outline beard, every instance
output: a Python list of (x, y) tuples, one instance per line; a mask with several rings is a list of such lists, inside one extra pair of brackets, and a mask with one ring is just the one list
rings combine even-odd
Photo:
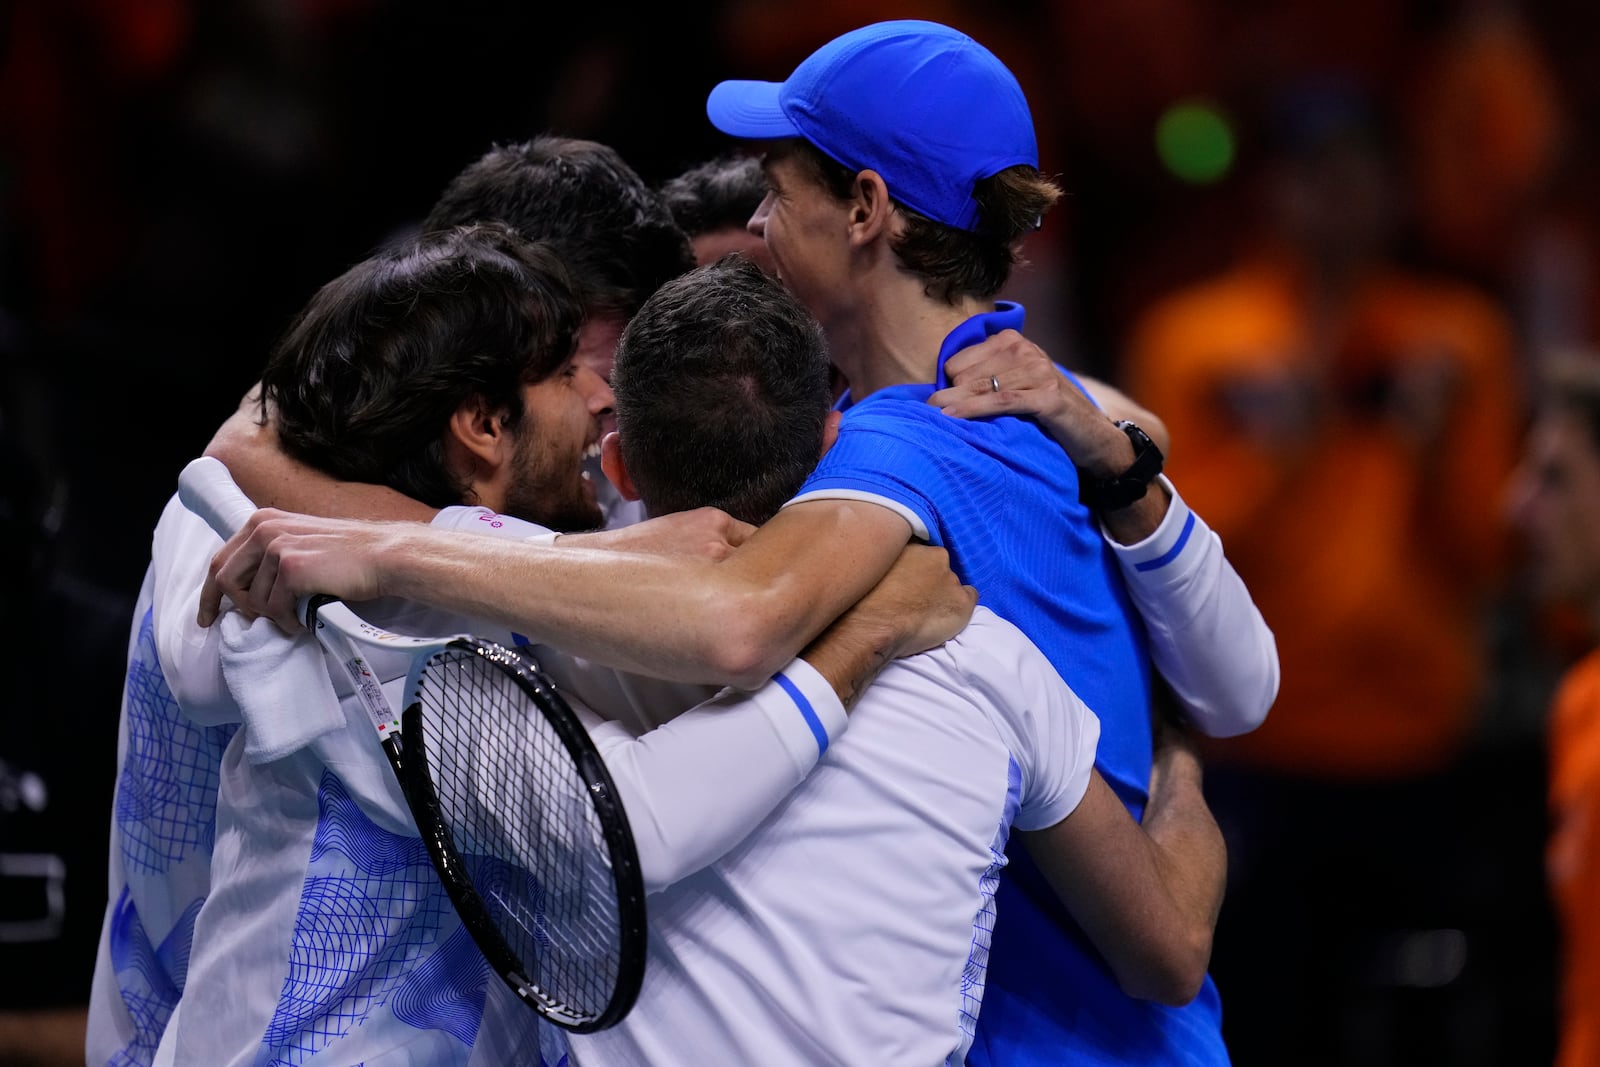
[(557, 450), (537, 448), (534, 434), (524, 434), (518, 441), (513, 459), (513, 476), (506, 490), (504, 513), (565, 533), (593, 530), (603, 525), (604, 518), (593, 494), (593, 489), (582, 475), (580, 456), (559, 454)]

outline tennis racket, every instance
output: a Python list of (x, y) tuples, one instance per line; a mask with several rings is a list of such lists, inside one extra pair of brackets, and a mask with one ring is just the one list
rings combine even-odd
[[(637, 997), (643, 974), (646, 934), (643, 884), (633, 838), (616, 789), (583, 725), (531, 659), (512, 649), (467, 635), (430, 639), (398, 635), (368, 623), (335, 598), (317, 596), (300, 602), (300, 619), (347, 669), (357, 696), (368, 711), (441, 881), (465, 926), (491, 965), (522, 999), (550, 1021), (575, 1032), (599, 1031), (623, 1019)], [(179, 478), (180, 500), (227, 540), (256, 510), (220, 461), (203, 457), (188, 464)], [(400, 650), (411, 656), (402, 714), (396, 715), (362, 649)]]

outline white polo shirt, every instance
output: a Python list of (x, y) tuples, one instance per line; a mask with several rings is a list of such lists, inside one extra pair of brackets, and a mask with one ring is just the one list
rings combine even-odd
[(610, 1031), (569, 1037), (575, 1063), (673, 1065), (930, 1065), (963, 1062), (983, 984), (995, 889), (1010, 826), (1033, 829), (1054, 825), (1074, 809), (1087, 789), (1099, 724), (1022, 632), (981, 607), (965, 632), (939, 649), (891, 664), (864, 693), (845, 730), (806, 779), (750, 836), (713, 864), (649, 898), (650, 948), (643, 988), (633, 1013)]

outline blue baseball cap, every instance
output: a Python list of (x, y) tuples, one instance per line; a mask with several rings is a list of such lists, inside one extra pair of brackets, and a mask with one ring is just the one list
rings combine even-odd
[(977, 182), (1016, 164), (1038, 165), (1038, 149), (1030, 111), (1017, 79), (986, 47), (952, 28), (928, 21), (902, 20), (876, 23), (838, 37), (805, 59), (784, 82), (724, 81), (712, 90), (706, 104), (711, 124), (729, 135), (750, 141), (802, 137), (835, 161), (855, 171), (871, 169), (883, 176), (891, 197), (931, 219), (967, 231), (978, 227), (978, 207), (972, 195)]

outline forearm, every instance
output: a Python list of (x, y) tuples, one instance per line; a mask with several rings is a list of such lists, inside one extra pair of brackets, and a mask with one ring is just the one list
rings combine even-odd
[[(1171, 449), (1165, 425), (1152, 413), (1131, 401), (1126, 395), (1095, 379), (1079, 376), (1078, 381), (1099, 406), (1099, 412), (1092, 412), (1076, 404), (1053, 408), (1044, 420), (1046, 427), (1067, 452), (1083, 478), (1109, 480), (1127, 471), (1137, 458), (1130, 438), (1114, 424), (1120, 420), (1132, 421), (1150, 437), (1164, 457)], [(1151, 484), (1142, 498), (1123, 508), (1103, 509), (1096, 513), (1108, 536), (1118, 543), (1129, 544), (1145, 539), (1155, 532), (1168, 512), (1171, 490), (1164, 481)]]
[(864, 635), (841, 629), (837, 625), (830, 627), (806, 647), (800, 657), (812, 666), (830, 685), (835, 695), (846, 709), (852, 708), (861, 694), (893, 656), (889, 641), (880, 636)]
[[(616, 668), (678, 681), (749, 687), (759, 685), (821, 631), (847, 605), (823, 595), (839, 588), (822, 588), (793, 571), (754, 575), (731, 560), (722, 563), (573, 547), (550, 547), (453, 536), (402, 523), (374, 527), (374, 558), (383, 578), (378, 594), (399, 596), (500, 623), (532, 639)], [(844, 584), (846, 595), (860, 596)]]
[(1136, 825), (1108, 785), (1097, 773), (1077, 809), (1057, 826), (1024, 835), (1025, 842), (1055, 891), (1112, 969), (1125, 993), (1178, 1006), (1194, 998), (1204, 980), (1226, 869), (1221, 837), (1194, 785), (1175, 781), (1154, 786), (1144, 826)]
[(959, 634), (970, 623), (976, 603), (976, 590), (963, 585), (949, 568), (947, 555), (943, 550), (914, 544), (903, 549), (890, 572), (808, 646), (801, 656), (829, 680), (842, 703), (848, 708), (890, 660), (928, 650)]
[(1226, 845), (1203, 796), (1199, 760), (1190, 749), (1177, 750), (1159, 751), (1142, 828), (1154, 847), (1151, 855), (1160, 872), (1160, 879), (1187, 935), (1195, 964), (1202, 973), (1209, 958), (1212, 937), (1226, 887)]
[(1105, 533), (1114, 543), (1128, 545), (1143, 541), (1157, 531), (1170, 511), (1172, 495), (1166, 483), (1159, 481), (1151, 484), (1141, 499), (1124, 508), (1095, 512)]
[(242, 490), (256, 505), (331, 517), (428, 522), (437, 510), (383, 486), (340, 481), (289, 456), (283, 451), (271, 420), (261, 421), (253, 392), (241, 407), (217, 431), (204, 453), (222, 461)]
[(1151, 537), (1125, 546), (1110, 538), (1130, 594), (1151, 638), (1151, 657), (1183, 706), (1187, 720), (1208, 737), (1230, 737), (1259, 727), (1275, 699), (1280, 678), (1275, 640), (1241, 579), (1226, 557), (1220, 540), (1175, 492), (1168, 513)]
[[(681, 681), (714, 684), (760, 684), (750, 676), (758, 669), (732, 632), (744, 591), (712, 564), (596, 549), (512, 544), (484, 539), (466, 539), (419, 528), (391, 528), (373, 551), (382, 576), (382, 592), (502, 624), (534, 641), (620, 669)], [(810, 636), (763, 633), (758, 638), (793, 655)]]
[(753, 831), (807, 775), (845, 726), (846, 714), (824, 677), (803, 661), (795, 660), (766, 685), (748, 695), (729, 691), (634, 740), (620, 726), (587, 720), (627, 811), (648, 892), (656, 892), (716, 861)]
[(1126, 420), (1135, 422), (1149, 435), (1165, 456), (1171, 456), (1171, 441), (1169, 432), (1164, 422), (1149, 409), (1137, 403), (1125, 393), (1105, 382), (1087, 375), (1076, 374), (1077, 381), (1111, 421)]
[(298, 599), (318, 591), (353, 601), (393, 595), (499, 623), (540, 643), (565, 649), (601, 664), (670, 680), (752, 687), (762, 683), (893, 568), (904, 547), (908, 526), (897, 514), (872, 504), (825, 502), (788, 508), (719, 564), (698, 559), (462, 537), (409, 523), (362, 523), (258, 511), (214, 559), (200, 608), (200, 623), (210, 624), (224, 595), (253, 615), (266, 615), (287, 629), (296, 629)]

